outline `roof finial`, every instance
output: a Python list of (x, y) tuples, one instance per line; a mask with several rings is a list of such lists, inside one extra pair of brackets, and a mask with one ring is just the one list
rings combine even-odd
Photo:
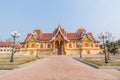
[(58, 29), (62, 27), (61, 26), (59, 22), (58, 25)]

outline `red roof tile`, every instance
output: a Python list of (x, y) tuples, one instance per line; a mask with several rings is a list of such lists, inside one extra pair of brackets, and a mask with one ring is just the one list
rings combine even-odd
[(86, 30), (83, 28), (79, 28), (77, 31), (77, 38), (82, 39), (82, 35), (85, 35), (82, 33), (86, 33)]
[(0, 47), (8, 47), (12, 46), (12, 42), (0, 42)]
[(26, 40), (27, 42), (32, 34), (30, 33), (29, 32), (26, 36), (25, 42)]
[[(0, 47), (12, 47), (13, 42), (0, 42)], [(19, 49), (20, 47), (20, 45), (16, 45), (15, 48)]]
[(37, 35), (37, 36), (41, 36), (42, 34), (41, 30), (38, 28), (34, 30), (33, 33)]
[(84, 36), (84, 34), (87, 34), (90, 39), (94, 41), (95, 41), (95, 40), (91, 32), (85, 32), (87, 31), (83, 28), (78, 29), (76, 33), (67, 33), (64, 29), (60, 27), (60, 26), (59, 24), (58, 28), (54, 29), (55, 30), (51, 33), (42, 33), (40, 29), (38, 29), (38, 28), (33, 31), (33, 33), (28, 33), (26, 37), (25, 41), (28, 41), (30, 38), (32, 34), (36, 40), (41, 41), (46, 41), (52, 39), (52, 37), (54, 37), (57, 33), (58, 35), (58, 30), (63, 34), (61, 35), (65, 37), (65, 39), (68, 39), (72, 40), (81, 39), (81, 36)]
[(63, 29), (61, 29), (62, 34), (65, 36), (66, 36), (66, 31)]
[(95, 40), (95, 38), (94, 38), (92, 33), (91, 32), (87, 32), (87, 33), (91, 40), (92, 39), (94, 42)]
[(52, 33), (43, 33), (42, 36), (43, 40), (44, 39), (52, 38)]
[(58, 29), (55, 29), (53, 32), (53, 36), (57, 33)]
[(77, 33), (67, 33), (67, 38), (70, 39), (77, 39)]

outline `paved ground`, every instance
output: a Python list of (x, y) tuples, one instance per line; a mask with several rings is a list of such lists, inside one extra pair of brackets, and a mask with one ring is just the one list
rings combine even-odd
[(109, 72), (104, 72), (103, 70), (99, 70), (91, 67), (87, 65), (77, 61), (73, 60), (71, 57), (67, 56), (50, 56), (48, 57), (40, 60), (27, 66), (25, 66), (21, 68), (13, 70), (8, 72), (4, 72), (4, 73), (5, 74), (0, 76), (0, 80), (120, 80), (118, 79), (114, 76), (108, 73)]

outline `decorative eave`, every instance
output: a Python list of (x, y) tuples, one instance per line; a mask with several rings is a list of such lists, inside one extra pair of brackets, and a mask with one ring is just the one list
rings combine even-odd
[(27, 33), (26, 37), (23, 43), (26, 42), (28, 42), (32, 35), (31, 33)]
[(61, 30), (60, 24), (59, 26), (58, 24), (58, 29), (56, 34), (54, 34), (56, 35), (52, 37), (50, 41), (49, 39), (50, 42), (53, 41), (58, 34), (60, 31), (60, 33), (62, 36), (66, 41), (70, 41), (71, 40), (67, 39), (68, 38), (64, 36)]
[(32, 34), (36, 42), (37, 41), (38, 43), (39, 39), (39, 36), (33, 33)]
[(58, 38), (56, 37), (60, 37), (58, 35), (60, 34), (63, 40), (64, 39), (66, 41), (74, 41), (79, 40), (79, 41), (83, 40), (84, 37), (87, 36), (89, 40), (97, 43), (99, 42), (96, 40), (95, 39), (91, 32), (88, 32), (83, 28), (78, 29), (76, 33), (75, 32), (73, 33), (67, 33), (63, 28), (62, 29), (60, 24), (58, 24), (58, 26), (52, 33), (42, 33), (42, 31), (38, 28), (35, 29), (32, 33), (28, 33), (23, 43), (28, 42), (31, 38), (32, 36), (34, 39), (34, 41), (39, 42), (50, 42), (56, 39)]
[(86, 36), (86, 32), (84, 30), (80, 36), (80, 40), (82, 40), (84, 36), (85, 34)]
[(27, 33), (29, 34), (26, 34), (31, 36), (28, 36), (30, 37), (26, 36), (26, 38), (24, 42), (28, 42), (32, 36), (34, 37), (35, 41), (40, 41), (38, 40), (39, 38), (39, 37), (33, 33)]
[(86, 34), (90, 40), (94, 42), (96, 41), (92, 39), (87, 32), (83, 32), (81, 35), (81, 40), (83, 40), (85, 36)]
[[(91, 36), (87, 33), (86, 33), (88, 37), (91, 41), (95, 42), (95, 39), (90, 37)], [(93, 38), (93, 35), (92, 36)]]
[(92, 39), (91, 38), (86, 32), (85, 36), (86, 34), (88, 38), (92, 41), (94, 40)]

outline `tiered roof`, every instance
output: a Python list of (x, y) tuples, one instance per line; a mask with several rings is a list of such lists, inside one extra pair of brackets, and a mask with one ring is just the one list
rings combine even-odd
[(35, 39), (35, 40), (40, 41), (53, 41), (58, 34), (61, 34), (63, 38), (67, 41), (78, 40), (82, 40), (85, 35), (87, 35), (89, 39), (95, 42), (96, 42), (96, 41), (92, 33), (91, 32), (87, 32), (84, 28), (79, 28), (75, 34), (75, 32), (73, 33), (67, 33), (62, 27), (61, 29), (61, 25), (57, 25), (59, 26), (55, 29), (54, 30), (52, 33), (42, 33), (42, 32), (39, 28), (35, 29), (32, 33), (28, 33), (26, 37), (25, 42), (26, 42), (27, 40), (28, 42), (32, 35)]

